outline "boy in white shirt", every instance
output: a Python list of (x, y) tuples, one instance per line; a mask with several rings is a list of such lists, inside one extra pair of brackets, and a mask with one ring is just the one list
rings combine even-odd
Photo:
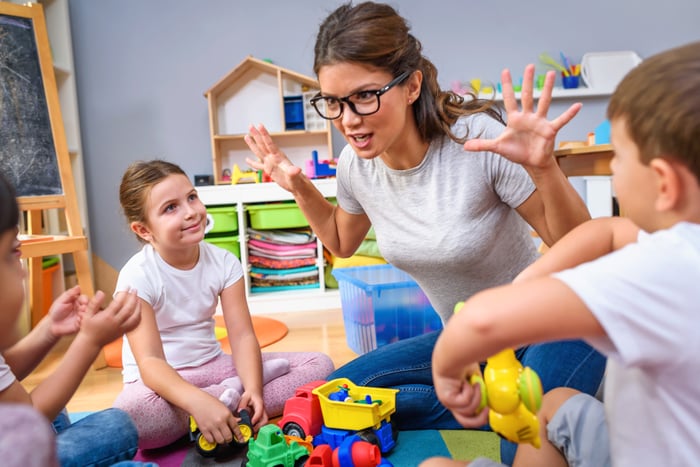
[[(505, 348), (552, 340), (583, 338), (609, 359), (603, 404), (585, 394), (561, 387), (548, 393), (540, 413), (542, 449), (520, 444), (514, 465), (579, 466), (695, 465), (700, 456), (700, 386), (696, 383), (700, 367), (700, 332), (697, 311), (700, 300), (700, 41), (649, 57), (623, 79), (611, 98), (608, 109), (615, 155), (611, 163), (613, 183), (624, 217), (594, 219), (574, 229), (510, 285), (491, 289), (473, 296), (447, 325), (433, 352), (433, 376), (439, 399), (462, 424), (486, 414), (476, 414), (478, 391), (466, 382), (471, 374), (479, 373), (479, 362)], [(463, 461), (436, 458), (424, 462), (425, 467), (464, 465)], [(470, 466), (494, 465), (492, 461), (477, 458)]]

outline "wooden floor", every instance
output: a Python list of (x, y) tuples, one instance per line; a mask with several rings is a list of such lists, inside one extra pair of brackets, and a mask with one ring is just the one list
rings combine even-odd
[[(263, 349), (263, 351), (319, 351), (329, 355), (337, 367), (355, 358), (356, 354), (347, 347), (341, 309), (336, 309), (318, 311), (270, 314), (265, 316), (282, 321), (289, 327), (289, 333), (282, 340)], [(107, 367), (97, 370), (91, 370), (86, 376), (77, 392), (67, 406), (69, 412), (91, 411), (104, 409), (110, 407), (122, 387), (121, 369)], [(55, 369), (68, 343), (67, 341), (59, 344), (34, 372), (23, 381), (24, 387), (29, 391)]]

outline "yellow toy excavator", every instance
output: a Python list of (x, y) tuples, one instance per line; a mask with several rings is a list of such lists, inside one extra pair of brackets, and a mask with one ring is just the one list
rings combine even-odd
[[(469, 383), (480, 385), (482, 398), (479, 410), (489, 406), (489, 422), (493, 431), (510, 441), (517, 443), (529, 443), (538, 449), (541, 444), (539, 433), (539, 421), (536, 415), (541, 406), (543, 390), (540, 379), (536, 372), (528, 367), (524, 367), (516, 357), (513, 349), (506, 349), (487, 359), (486, 365), (483, 372), (483, 378), (478, 375), (472, 375)], [(455, 307), (455, 313), (459, 310), (463, 303), (459, 302)]]

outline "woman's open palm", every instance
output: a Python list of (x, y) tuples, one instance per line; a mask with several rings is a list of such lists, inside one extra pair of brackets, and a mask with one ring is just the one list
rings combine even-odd
[(510, 160), (526, 167), (540, 168), (545, 167), (554, 162), (553, 154), (556, 135), (561, 128), (566, 124), (577, 114), (581, 107), (580, 103), (573, 104), (563, 113), (551, 121), (547, 119), (555, 77), (555, 72), (551, 71), (547, 73), (536, 110), (533, 93), (533, 86), (535, 67), (531, 64), (525, 68), (523, 78), (520, 109), (513, 90), (512, 79), (509, 69), (503, 70), (501, 77), (504, 106), (507, 114), (507, 126), (499, 137), (491, 140), (478, 138), (467, 141), (464, 145), (465, 150), (472, 151), (489, 151), (497, 153)]
[(246, 158), (246, 161), (249, 165), (257, 170), (262, 170), (274, 181), (281, 187), (289, 191), (293, 190), (294, 185), (300, 181), (300, 177), (301, 169), (293, 165), (284, 152), (275, 144), (266, 128), (262, 125), (255, 126), (251, 125), (248, 134), (244, 137), (245, 141), (251, 150), (255, 155), (257, 159)]

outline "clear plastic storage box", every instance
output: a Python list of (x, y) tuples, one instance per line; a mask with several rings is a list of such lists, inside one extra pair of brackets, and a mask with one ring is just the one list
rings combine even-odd
[(410, 337), (421, 335), (427, 332), (442, 329), (442, 322), (419, 286), (407, 273), (389, 264), (335, 269), (331, 272), (338, 282), (347, 341), (350, 348), (358, 354), (362, 354), (386, 344)]

